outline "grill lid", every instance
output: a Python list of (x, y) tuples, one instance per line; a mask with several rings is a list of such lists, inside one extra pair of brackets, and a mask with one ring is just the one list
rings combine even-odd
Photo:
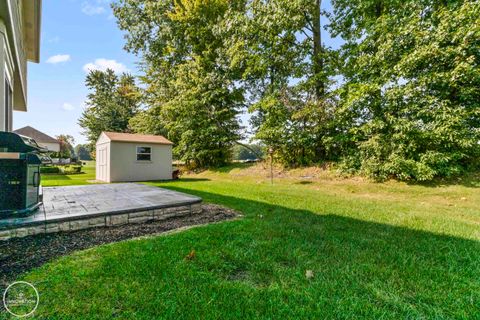
[(0, 132), (0, 152), (15, 152), (24, 153), (37, 152), (35, 153), (42, 152), (46, 152), (47, 150), (41, 147), (31, 138), (19, 135), (14, 133), (8, 132)]

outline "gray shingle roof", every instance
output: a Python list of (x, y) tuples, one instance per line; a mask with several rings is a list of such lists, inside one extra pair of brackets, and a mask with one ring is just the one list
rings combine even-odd
[(33, 139), (38, 143), (59, 143), (59, 141), (52, 137), (32, 127), (28, 126), (21, 128), (13, 131), (14, 133), (32, 138)]

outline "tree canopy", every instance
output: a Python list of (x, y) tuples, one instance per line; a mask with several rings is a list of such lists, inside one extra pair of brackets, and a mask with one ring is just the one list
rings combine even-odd
[(345, 146), (347, 150), (343, 158), (347, 167), (359, 170), (368, 175), (382, 179), (393, 177), (400, 179), (429, 180), (436, 176), (449, 176), (458, 174), (474, 165), (478, 165), (480, 133), (480, 89), (480, 3), (471, 1), (378, 1), (371, 2), (335, 0), (331, 31), (347, 41), (341, 51), (343, 59), (342, 71), (345, 81), (338, 93), (341, 98), (336, 114), (343, 127), (334, 139)]
[[(376, 179), (426, 180), (457, 175), (479, 166), (480, 150), (480, 4), (476, 1), (458, 1), (331, 0), (331, 10), (324, 11), (321, 0), (118, 0), (112, 5), (119, 27), (126, 32), (126, 49), (140, 57), (141, 80), (147, 89), (141, 95), (147, 107), (130, 120), (128, 128), (137, 132), (165, 134), (175, 143), (175, 153), (179, 158), (197, 166), (217, 166), (229, 160), (234, 143), (245, 137), (238, 117), (247, 111), (251, 118), (249, 127), (254, 138), (273, 151), (275, 160), (289, 166), (308, 165), (334, 160), (343, 171), (360, 173)], [(327, 35), (343, 39), (341, 48), (332, 48), (324, 40)]]
[(166, 133), (169, 139), (175, 143), (174, 151), (178, 158), (193, 166), (214, 166), (223, 164), (230, 158), (232, 145), (240, 138), (237, 116), (244, 99), (242, 90), (236, 87), (228, 65), (222, 35), (216, 32), (217, 25), (225, 16), (231, 2), (226, 0), (180, 0), (176, 1), (156, 0), (137, 1), (133, 0), (123, 0), (114, 4), (114, 12), (117, 17), (120, 28), (127, 31), (127, 50), (141, 55), (142, 70), (146, 73), (141, 78), (147, 86), (146, 95), (150, 108), (132, 120), (132, 126), (141, 132), (156, 134)]
[(125, 132), (130, 132), (129, 122), (131, 118), (135, 116), (139, 110), (142, 96), (140, 89), (136, 86), (134, 77), (128, 74), (124, 73), (119, 76), (115, 74), (113, 70), (109, 69), (105, 71), (96, 70), (90, 71), (86, 78), (86, 85), (90, 92), (87, 97), (86, 106), (79, 121), (79, 125), (84, 129), (84, 133), (89, 141), (90, 148), (94, 148), (96, 142), (102, 131)]

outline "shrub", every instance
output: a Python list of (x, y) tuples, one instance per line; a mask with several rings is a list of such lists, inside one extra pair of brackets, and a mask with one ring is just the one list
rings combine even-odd
[(40, 173), (45, 174), (58, 174), (60, 171), (59, 167), (55, 166), (47, 166), (43, 167), (40, 167)]
[(78, 165), (66, 165), (68, 166), (64, 166), (60, 167), (60, 172), (63, 174), (77, 174), (81, 173), (82, 166)]
[(40, 172), (43, 174), (77, 174), (81, 173), (82, 166), (80, 165), (66, 165), (64, 166), (45, 166), (40, 168)]

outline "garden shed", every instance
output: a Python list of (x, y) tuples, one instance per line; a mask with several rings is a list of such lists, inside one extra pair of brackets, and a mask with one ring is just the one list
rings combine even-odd
[(96, 179), (100, 181), (111, 182), (143, 181), (156, 180), (168, 180), (172, 178), (172, 145), (174, 144), (162, 136), (156, 135), (146, 135), (122, 133), (110, 132), (102, 132), (96, 144)]

